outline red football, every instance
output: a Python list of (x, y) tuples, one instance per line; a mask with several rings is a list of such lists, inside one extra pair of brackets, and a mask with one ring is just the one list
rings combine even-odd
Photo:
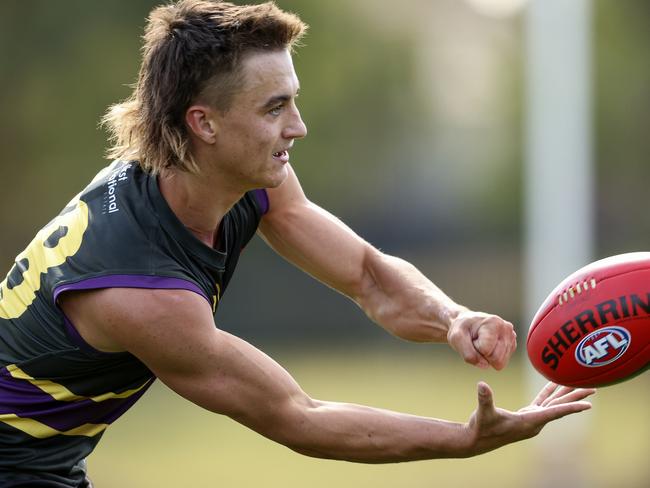
[(614, 256), (594, 262), (576, 271), (561, 282), (550, 294), (536, 313), (529, 330), (527, 340), (527, 353), (535, 369), (548, 379), (559, 384), (578, 387), (597, 387), (623, 381), (642, 372), (650, 366), (650, 252), (639, 252)]

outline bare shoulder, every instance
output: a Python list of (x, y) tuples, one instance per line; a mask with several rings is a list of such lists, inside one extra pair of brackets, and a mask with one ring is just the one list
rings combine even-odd
[(173, 334), (180, 333), (177, 326), (183, 324), (192, 324), (191, 329), (197, 331), (215, 331), (210, 307), (206, 299), (196, 293), (185, 290), (142, 289), (126, 288), (107, 288), (95, 290), (69, 292), (62, 295), (59, 300), (62, 310), (85, 341), (98, 350), (108, 352), (128, 351), (138, 355), (145, 353), (148, 344), (174, 340)]

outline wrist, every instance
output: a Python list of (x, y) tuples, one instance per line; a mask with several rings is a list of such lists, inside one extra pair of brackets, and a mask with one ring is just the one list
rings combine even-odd
[(451, 301), (445, 302), (430, 303), (419, 311), (418, 317), (423, 318), (418, 323), (417, 333), (406, 337), (400, 334), (395, 334), (400, 337), (421, 342), (449, 343), (449, 335), (452, 329), (453, 324), (460, 315), (470, 310)]
[(457, 318), (461, 314), (468, 311), (468, 308), (458, 304), (452, 302), (452, 303), (443, 305), (439, 313), (440, 322), (445, 328), (448, 333), (453, 323)]
[(463, 423), (454, 423), (448, 423), (451, 428), (445, 442), (445, 447), (434, 457), (457, 458), (461, 459), (472, 457), (477, 454), (477, 450), (476, 433), (473, 429), (471, 423), (467, 422)]

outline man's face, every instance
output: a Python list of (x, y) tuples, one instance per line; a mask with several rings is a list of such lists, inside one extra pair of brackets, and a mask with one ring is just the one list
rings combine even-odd
[(281, 184), (287, 176), (286, 165), (289, 159), (289, 150), (294, 140), (306, 136), (306, 129), (295, 103), (299, 88), (299, 84), (289, 51), (284, 50), (250, 54), (243, 60), (242, 65), (244, 83), (241, 90), (234, 94), (227, 112), (214, 114), (217, 130), (217, 135), (211, 158), (214, 169), (236, 188), (246, 191), (255, 188), (272, 188)]

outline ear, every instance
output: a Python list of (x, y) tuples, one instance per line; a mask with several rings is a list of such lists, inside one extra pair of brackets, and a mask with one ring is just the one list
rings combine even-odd
[(214, 110), (207, 106), (203, 105), (193, 105), (187, 109), (185, 116), (185, 120), (191, 132), (197, 137), (208, 144), (213, 144), (216, 142), (217, 134), (217, 125)]

